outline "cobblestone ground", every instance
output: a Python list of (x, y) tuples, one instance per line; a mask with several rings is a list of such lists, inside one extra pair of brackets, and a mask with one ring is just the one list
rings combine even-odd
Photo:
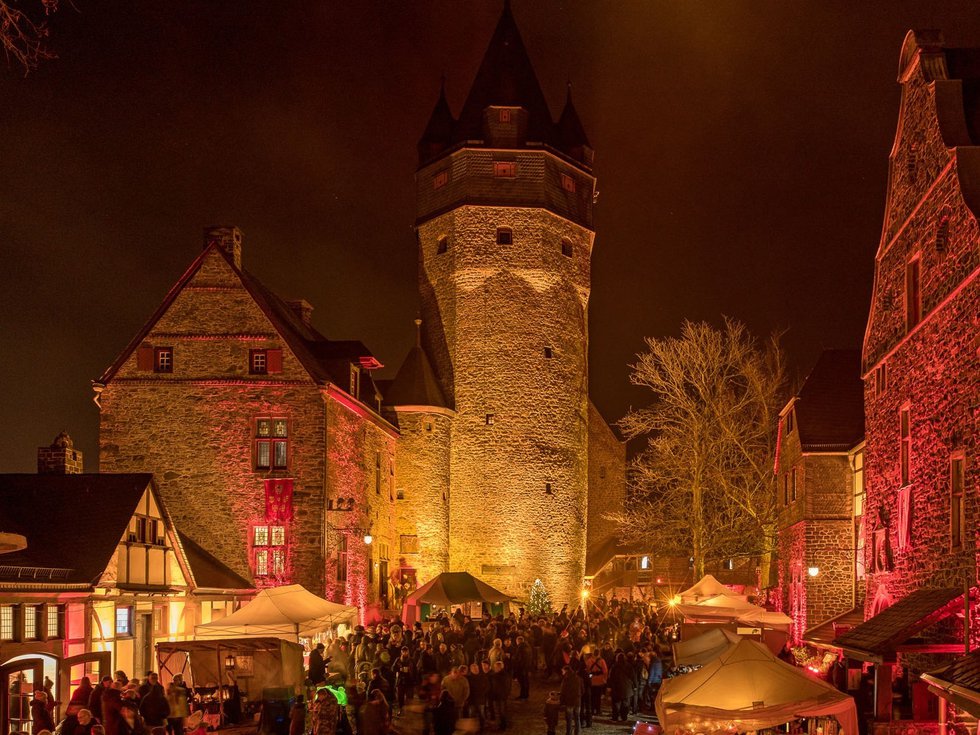
[[(532, 678), (529, 700), (525, 701), (515, 699), (518, 690), (515, 684), (510, 702), (509, 723), (505, 732), (514, 735), (546, 735), (547, 731), (544, 719), (544, 702), (548, 692), (558, 688), (558, 682), (556, 678), (546, 681), (539, 675)], [(603, 703), (604, 711), (603, 716), (593, 719), (593, 727), (581, 729), (581, 735), (625, 735), (633, 732), (633, 727), (637, 719), (650, 720), (653, 715), (632, 716), (627, 724), (619, 723), (612, 723), (609, 717), (609, 703), (607, 698)], [(394, 721), (394, 728), (401, 735), (419, 735), (422, 731), (422, 715), (417, 712), (406, 712)], [(564, 735), (565, 730), (564, 718), (560, 717), (556, 735)], [(489, 723), (483, 732), (488, 733), (499, 732), (494, 723)]]

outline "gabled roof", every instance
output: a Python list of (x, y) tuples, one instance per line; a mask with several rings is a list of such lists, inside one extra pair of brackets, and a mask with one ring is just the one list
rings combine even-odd
[(864, 418), (863, 385), (861, 377), (861, 350), (826, 350), (822, 354), (797, 395), (794, 406), (799, 437), (803, 451), (847, 451), (864, 439)]
[(349, 384), (348, 362), (374, 358), (370, 351), (359, 341), (330, 341), (310, 325), (305, 323), (285, 301), (265, 286), (249, 272), (236, 266), (230, 255), (216, 244), (212, 244), (204, 249), (169, 292), (162, 303), (129, 344), (99, 379), (98, 383), (107, 384), (152, 330), (154, 326), (170, 307), (187, 284), (200, 269), (206, 257), (213, 252), (224, 258), (230, 268), (240, 279), (243, 285), (314, 381), (318, 383), (330, 382), (345, 389)]
[(551, 115), (544, 95), (512, 14), (509, 2), (505, 2), (504, 8), (467, 98), (461, 111), (455, 133), (456, 140), (483, 139), (482, 122), (484, 109), (492, 105), (523, 107), (528, 113), (528, 139), (545, 143), (553, 142), (554, 133)]
[(0, 583), (25, 582), (91, 586), (96, 583), (109, 564), (144, 493), (151, 484), (152, 475), (145, 473), (131, 474), (72, 474), (66, 475), (0, 474), (0, 502), (5, 529), (24, 535), (29, 543), (25, 549), (4, 555), (0, 561)]
[(178, 537), (191, 571), (196, 587), (205, 589), (242, 590), (251, 589), (255, 587), (253, 582), (239, 575), (217, 559), (195, 542), (178, 530)]
[(384, 393), (384, 405), (389, 406), (428, 406), (450, 408), (424, 350), (420, 345), (416, 344), (408, 353), (397, 374)]
[(931, 625), (962, 608), (962, 590), (957, 588), (946, 588), (938, 589), (924, 588), (915, 591), (858, 626), (834, 639), (833, 645), (841, 648), (853, 658), (869, 661), (880, 661), (893, 657), (900, 646), (910, 638)]

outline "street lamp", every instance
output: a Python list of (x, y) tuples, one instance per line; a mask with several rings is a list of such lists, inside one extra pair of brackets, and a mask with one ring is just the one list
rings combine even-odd
[(808, 566), (807, 572), (810, 577), (814, 577), (818, 576), (819, 572), (819, 567), (815, 565)]
[(232, 654), (228, 654), (224, 660), (224, 665), (227, 671), (233, 671), (236, 667), (236, 657)]
[(364, 535), (363, 540), (366, 545), (371, 545), (373, 542), (373, 537), (370, 532), (369, 532)]

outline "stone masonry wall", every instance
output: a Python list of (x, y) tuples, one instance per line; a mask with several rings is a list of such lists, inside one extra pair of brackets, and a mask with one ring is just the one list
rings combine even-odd
[[(327, 597), (361, 609), (362, 622), (379, 617), (382, 589), (387, 590), (389, 606), (394, 602), (389, 587), (390, 573), (397, 568), (397, 543), (394, 509), (396, 431), (364, 418), (360, 413), (336, 398), (327, 401), (327, 496), (335, 509), (327, 511), (326, 568)], [(338, 544), (342, 535), (347, 538), (347, 568), (345, 581), (338, 573), (341, 549)], [(353, 511), (336, 510), (338, 498), (354, 498)], [(374, 538), (370, 545), (363, 541), (367, 532)]]
[[(453, 570), (466, 570), (511, 593), (519, 594), (540, 576), (556, 602), (575, 602), (584, 572), (588, 488), (587, 309), (592, 231), (543, 210), (533, 208), (464, 206), (417, 226), (420, 250), (424, 345), (456, 410), (451, 449), (450, 563)], [(512, 228), (513, 244), (496, 244), (497, 227)], [(565, 257), (560, 247), (564, 237), (573, 242), (573, 257)], [(437, 242), (443, 236), (450, 238), (447, 253), (437, 253)]]
[(414, 536), (417, 542), (417, 552), (412, 553), (399, 546), (397, 558), (404, 558), (406, 564), (416, 570), (417, 581), (420, 586), (444, 571), (449, 571), (449, 518), (451, 417), (442, 413), (400, 410), (398, 414), (400, 437), (398, 443), (396, 505), (398, 536)]
[[(298, 582), (314, 591), (323, 591), (322, 563), (324, 420), (323, 400), (318, 390), (247, 293), (223, 257), (214, 250), (207, 255), (201, 268), (150, 332), (143, 344), (173, 347), (174, 367), (172, 374), (139, 370), (135, 351), (101, 394), (100, 431), (100, 472), (152, 472), (179, 529), (242, 575), (250, 575), (251, 525), (264, 521), (264, 478), (287, 477), (294, 479), (294, 517), (287, 529), (288, 554), (286, 575), (280, 580), (269, 578), (257, 583)], [(283, 417), (289, 420), (290, 451), (288, 472), (275, 473), (255, 471), (253, 455), (255, 420), (260, 417)], [(283, 373), (272, 376), (248, 375), (249, 348), (283, 348)]]
[(617, 529), (615, 523), (604, 518), (605, 514), (622, 509), (625, 499), (626, 477), (626, 444), (619, 439), (590, 401), (589, 406), (589, 463), (588, 467), (589, 481), (587, 533), (587, 547), (591, 547), (614, 535)]
[[(893, 568), (874, 570), (869, 552), (868, 606), (882, 587), (895, 600), (923, 586), (961, 586), (965, 578), (976, 582), (977, 479), (977, 397), (980, 393), (980, 282), (980, 239), (976, 218), (962, 197), (960, 182), (975, 180), (979, 173), (942, 144), (933, 87), (915, 70), (904, 86), (900, 119), (892, 158), (886, 228), (877, 256), (875, 282), (864, 353), (867, 440), (866, 467), (868, 501), (866, 511), (869, 551), (875, 531), (883, 528), (890, 538)], [(908, 407), (911, 427), (910, 477), (911, 506), (910, 545), (905, 549), (898, 548), (898, 500), (902, 482), (900, 472), (900, 410)], [(959, 453), (965, 457), (966, 541), (963, 548), (950, 548), (950, 460)], [(923, 320), (907, 334), (904, 316), (906, 264), (914, 256), (920, 259)], [(883, 365), (888, 380), (883, 392), (877, 389), (875, 377)]]

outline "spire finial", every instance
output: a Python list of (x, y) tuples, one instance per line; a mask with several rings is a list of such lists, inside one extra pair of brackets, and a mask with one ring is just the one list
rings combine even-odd
[(414, 321), (416, 328), (416, 347), (421, 347), (421, 329), (422, 321), (420, 318), (416, 318)]

